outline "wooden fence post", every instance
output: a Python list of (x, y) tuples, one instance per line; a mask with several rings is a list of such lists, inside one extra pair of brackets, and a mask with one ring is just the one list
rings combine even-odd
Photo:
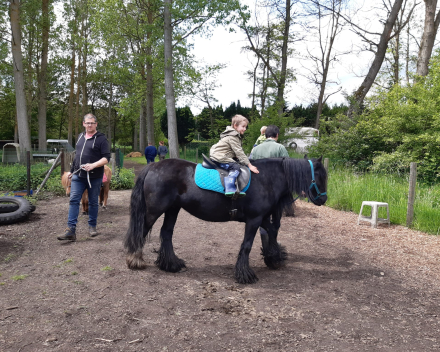
[(325, 158), (324, 161), (324, 167), (327, 173), (328, 173), (329, 163), (329, 158)]
[(31, 174), (30, 155), (30, 151), (28, 151), (26, 152), (26, 156), (27, 174), (27, 196), (30, 196), (31, 186)]
[(115, 160), (116, 162), (115, 157), (115, 153), (111, 153), (111, 165), (112, 175), (115, 175)]
[(65, 149), (63, 148), (61, 148), (61, 177), (62, 177), (65, 171)]
[(410, 170), (409, 191), (408, 199), (407, 214), (407, 218), (406, 225), (408, 228), (411, 227), (413, 219), (414, 213), (414, 208), (415, 194), (417, 175), (417, 163), (411, 161), (410, 166)]

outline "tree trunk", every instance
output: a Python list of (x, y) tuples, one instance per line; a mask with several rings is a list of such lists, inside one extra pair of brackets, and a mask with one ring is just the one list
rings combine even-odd
[(41, 66), (39, 88), (39, 96), (38, 119), (39, 150), (45, 151), (47, 147), (46, 138), (47, 98), (47, 85), (46, 78), (47, 74), (48, 56), (48, 52), (49, 32), (50, 28), (49, 7), (49, 0), (42, 0), (42, 18), (43, 22), (42, 29), (42, 45)]
[(169, 144), (170, 158), (179, 158), (179, 150), (177, 129), (177, 125), (175, 105), (174, 87), (173, 80), (172, 48), (172, 36), (171, 13), (172, 0), (164, 0), (164, 48), (165, 70), (165, 88), (167, 112), (168, 132), (168, 140)]
[(383, 62), (387, 49), (393, 27), (399, 13), (403, 0), (395, 0), (389, 16), (384, 26), (373, 62), (363, 82), (354, 94), (354, 98), (355, 102), (351, 103), (348, 114), (350, 116), (352, 116), (353, 112), (359, 109), (363, 102), (365, 97), (369, 91), (371, 87), (374, 82)]
[(259, 64), (260, 58), (261, 57), (257, 56), (257, 62), (254, 68), (253, 75), (253, 82), (252, 101), (252, 110), (253, 112), (256, 108), (255, 104), (256, 96), (256, 90), (257, 76), (257, 72)]
[(18, 143), (18, 129), (17, 116), (15, 111), (15, 120), (14, 135), (14, 143)]
[(88, 41), (87, 22), (87, 14), (86, 12), (85, 17), (83, 23), (84, 33), (83, 38), (84, 42), (83, 55), (83, 59), (82, 86), (82, 112), (81, 121), (88, 111), (88, 107), (87, 84), (87, 68), (88, 44), (87, 39)]
[[(322, 50), (321, 51), (322, 80), (320, 86), (320, 91), (318, 99), (317, 114), (315, 122), (315, 128), (319, 130), (320, 121), (320, 117), (322, 113), (323, 107), (328, 97), (324, 99), (328, 74), (330, 66), (331, 60), (331, 54), (334, 42), (336, 37), (338, 33), (340, 13), (342, 4), (342, 0), (332, 0), (332, 6), (333, 10), (331, 14), (332, 18), (331, 31), (328, 46), (327, 53), (325, 50), (326, 45), (322, 46), (321, 27), (321, 23), (319, 20), (319, 26), (320, 42)], [(318, 9), (320, 16), (320, 9)]]
[[(134, 124), (133, 139), (133, 151), (139, 151), (138, 147), (138, 127), (137, 129), (138, 123), (136, 123)], [(141, 106), (141, 115), (143, 110), (143, 109)], [(141, 151), (142, 155), (144, 152), (145, 151)]]
[(112, 145), (111, 140), (111, 115), (112, 109), (113, 91), (113, 84), (114, 83), (110, 82), (110, 94), (109, 101), (108, 120), (108, 133), (107, 137), (110, 146)]
[(143, 154), (146, 147), (146, 106), (145, 97), (143, 97), (141, 103), (141, 110), (139, 118), (139, 151)]
[[(154, 109), (153, 78), (152, 50), (151, 44), (152, 30), (148, 29), (147, 34), (147, 39), (148, 45), (146, 49), (147, 58), (146, 73), (147, 88), (146, 105), (147, 134), (148, 142), (155, 143), (154, 132)], [(147, 15), (148, 17), (148, 21), (149, 29), (153, 24), (153, 8), (149, 6)]]
[(399, 73), (400, 69), (400, 33), (397, 33), (396, 37), (395, 38), (395, 43), (396, 47), (393, 53), (394, 62), (393, 65), (393, 72), (394, 84), (398, 84), (400, 81)]
[(80, 100), (81, 80), (81, 49), (79, 49), (78, 58), (77, 79), (76, 103), (75, 126), (75, 146), (78, 139), (80, 131), (79, 132), (81, 119), (79, 114)]
[(417, 75), (422, 76), (426, 76), (428, 73), (428, 67), (432, 52), (440, 20), (440, 11), (436, 17), (436, 12), (437, 0), (424, 0), (425, 4), (425, 15), (424, 30), (422, 36), (418, 57), (417, 66)]
[(72, 145), (74, 145), (73, 140), (73, 125), (75, 120), (74, 116), (75, 116), (73, 107), (74, 103), (74, 94), (75, 72), (75, 56), (76, 50), (75, 46), (76, 28), (76, 18), (75, 16), (74, 25), (75, 30), (71, 35), (72, 48), (71, 69), (70, 82), (69, 105), (69, 109), (68, 113), (69, 117), (68, 124), (68, 142)]
[[(33, 34), (34, 32), (31, 26), (28, 31), (28, 40), (27, 47), (28, 45), (27, 51), (28, 55), (25, 61), (27, 61), (27, 83), (25, 80), (25, 90), (27, 102), (27, 111), (28, 125), (31, 126), (31, 122), (33, 101), (33, 79), (34, 81), (33, 74), (33, 69), (32, 64), (34, 60), (33, 55), (34, 42), (34, 38)], [(37, 67), (38, 69), (38, 64)]]
[(13, 59), (13, 65), (15, 89), (18, 132), (21, 155), (24, 161), (25, 151), (31, 151), (31, 144), (29, 126), (27, 116), (27, 107), (26, 102), (24, 78), (22, 58), (21, 45), (20, 9), (20, 0), (11, 0), (10, 5), (10, 15), (12, 38), (11, 43), (11, 47)]
[(410, 23), (408, 23), (407, 32), (407, 38), (406, 57), (406, 67), (405, 65), (406, 79), (407, 85), (409, 85), (410, 79), (409, 69), (410, 57)]
[(277, 94), (278, 114), (280, 117), (283, 113), (284, 109), (284, 92), (286, 80), (287, 66), (287, 62), (288, 56), (287, 54), (289, 35), (291, 16), (290, 12), (291, 10), (291, 5), (290, 0), (286, 0), (286, 15), (284, 25), (283, 40), (281, 56), (281, 67), (280, 78), (278, 86)]

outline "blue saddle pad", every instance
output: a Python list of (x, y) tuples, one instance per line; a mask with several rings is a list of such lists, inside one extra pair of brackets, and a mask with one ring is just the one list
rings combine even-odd
[[(209, 190), (221, 193), (225, 193), (225, 190), (221, 182), (220, 175), (218, 171), (214, 169), (208, 169), (204, 168), (201, 164), (197, 164), (195, 174), (195, 182), (197, 186), (203, 189)], [(245, 188), (241, 191), (245, 192), (250, 186), (251, 179), (249, 181)]]

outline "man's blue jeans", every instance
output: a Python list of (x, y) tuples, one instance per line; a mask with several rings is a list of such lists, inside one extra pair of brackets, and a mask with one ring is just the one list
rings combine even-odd
[(102, 183), (102, 178), (90, 178), (90, 182), (92, 187), (90, 188), (87, 178), (81, 178), (77, 175), (73, 175), (71, 184), (71, 188), (68, 218), (68, 227), (75, 230), (77, 222), (79, 213), (80, 202), (84, 191), (86, 188), (88, 191), (88, 198), (89, 218), (88, 222), (89, 226), (96, 227), (99, 205), (99, 196)]

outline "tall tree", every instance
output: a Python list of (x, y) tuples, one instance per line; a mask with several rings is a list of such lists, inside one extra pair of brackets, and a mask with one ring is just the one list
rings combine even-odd
[[(288, 59), (292, 50), (289, 46), (293, 41), (291, 33), (291, 26), (296, 14), (292, 13), (294, 5), (299, 1), (283, 0), (272, 0), (263, 2), (261, 6), (266, 8), (270, 14), (275, 14), (275, 19), (268, 20), (267, 29), (257, 24), (253, 25), (249, 25), (249, 15), (245, 12), (241, 12), (241, 22), (240, 27), (246, 34), (249, 44), (246, 49), (251, 51), (262, 61), (263, 73), (263, 94), (261, 98), (262, 114), (264, 110), (267, 89), (267, 85), (272, 81), (274, 82), (276, 93), (275, 92), (276, 99), (275, 99), (278, 115), (281, 116), (285, 105), (284, 94), (286, 83), (292, 76), (287, 67)], [(257, 40), (259, 34), (266, 36), (265, 40), (260, 41), (261, 45), (259, 46)]]
[(179, 150), (175, 106), (175, 94), (173, 74), (173, 47), (177, 48), (179, 44), (185, 42), (189, 36), (202, 32), (209, 25), (228, 24), (232, 21), (236, 10), (240, 9), (240, 3), (236, 0), (225, 1), (221, 0), (175, 0), (174, 2), (170, 0), (164, 0), (164, 46), (165, 68), (165, 88), (166, 102), (168, 117), (168, 136), (170, 155), (171, 158), (179, 158)]
[(313, 61), (314, 67), (310, 71), (309, 79), (313, 83), (318, 86), (319, 91), (316, 116), (314, 126), (318, 129), (323, 108), (328, 98), (332, 95), (340, 91), (341, 87), (330, 93), (326, 92), (328, 83), (336, 83), (329, 80), (329, 72), (331, 64), (338, 59), (337, 57), (344, 54), (343, 52), (334, 53), (334, 46), (336, 37), (342, 30), (340, 22), (341, 18), (341, 11), (344, 0), (311, 0), (310, 6), (307, 12), (317, 17), (317, 22), (316, 32), (312, 31), (312, 35), (317, 34), (319, 48), (317, 54), (313, 54), (308, 47), (308, 58)]
[(172, 56), (172, 34), (173, 30), (171, 20), (172, 0), (164, 0), (164, 49), (165, 71), (165, 85), (167, 116), (167, 123), (170, 158), (179, 158), (179, 150), (176, 115), (174, 86)]
[(417, 75), (422, 76), (426, 76), (428, 73), (428, 69), (429, 61), (431, 57), (434, 44), (440, 21), (440, 10), (436, 13), (437, 5), (438, 0), (424, 0), (425, 4), (425, 14), (424, 27), (423, 34), (421, 39), (420, 46), (417, 63)]
[(38, 126), (39, 146), (39, 150), (46, 150), (47, 145), (46, 142), (46, 136), (47, 92), (47, 72), (48, 60), (49, 38), (50, 25), (49, 8), (50, 0), (42, 0), (42, 45), (41, 62), (39, 80), (39, 91), (38, 114)]
[(19, 141), (22, 154), (24, 157), (24, 150), (31, 151), (31, 144), (29, 127), (27, 115), (27, 108), (25, 92), (24, 75), (22, 58), (21, 45), (20, 9), (20, 0), (10, 0), (10, 19), (12, 36), (11, 41), (15, 87), (16, 103), (16, 109)]
[(348, 114), (350, 116), (359, 109), (371, 87), (372, 86), (381, 67), (384, 59), (395, 23), (403, 2), (405, 0), (395, 0), (387, 19), (384, 25), (383, 30), (380, 36), (379, 43), (375, 45), (377, 47), (373, 61), (368, 72), (359, 88), (354, 92), (353, 97), (354, 100), (351, 105)]

